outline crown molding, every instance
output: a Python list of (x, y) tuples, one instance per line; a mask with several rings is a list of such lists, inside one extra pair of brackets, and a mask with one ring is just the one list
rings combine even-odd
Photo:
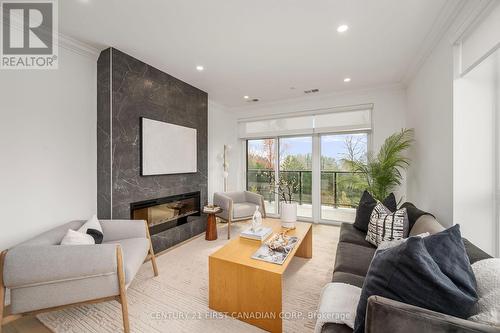
[[(93, 46), (74, 38), (59, 32), (55, 42), (56, 46), (63, 48), (76, 54), (90, 58), (96, 60), (100, 54), (100, 50)], [(23, 26), (21, 21), (16, 19), (11, 22), (11, 28), (19, 31), (23, 31)], [(46, 30), (42, 30), (46, 33), (52, 33)]]
[(407, 86), (411, 80), (415, 75), (447, 32), (455, 19), (467, 2), (466, 0), (447, 0), (433, 24), (430, 31), (426, 36), (419, 50), (414, 57), (400, 81), (403, 85)]
[(498, 0), (477, 0), (475, 1), (470, 1), (466, 4), (450, 29), (448, 39), (451, 44), (459, 44), (464, 39), (468, 37), (477, 26), (486, 16), (490, 14), (494, 7), (498, 5)]
[(97, 48), (74, 38), (64, 34), (60, 33), (58, 35), (58, 43), (57, 41), (58, 46), (75, 54), (90, 58), (91, 59), (96, 60), (100, 54), (100, 50)]
[(468, 36), (471, 32), (491, 10), (494, 6), (498, 5), (497, 0), (462, 0), (456, 1), (452, 0), (448, 0), (434, 23), (430, 32), (427, 36), (419, 52), (411, 63), (401, 81), (406, 87), (441, 40), (445, 37), (450, 45), (456, 45), (463, 39)]

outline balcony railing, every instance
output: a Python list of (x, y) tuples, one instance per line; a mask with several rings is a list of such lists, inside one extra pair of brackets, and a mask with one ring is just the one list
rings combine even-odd
[[(321, 204), (335, 208), (344, 207), (354, 208), (358, 205), (361, 195), (367, 184), (364, 174), (359, 172), (335, 171), (321, 171)], [(275, 200), (269, 180), (274, 178), (274, 170), (264, 169), (249, 169), (247, 172), (247, 189), (260, 194), (264, 196), (265, 200), (272, 202)], [(312, 171), (300, 170), (287, 170), (285, 171), (280, 171), (281, 177), (296, 177), (299, 184), (297, 192), (294, 193), (295, 199), (300, 205), (304, 204), (312, 204)]]

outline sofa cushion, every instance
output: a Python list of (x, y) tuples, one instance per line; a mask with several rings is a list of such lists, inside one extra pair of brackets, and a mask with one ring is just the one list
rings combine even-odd
[(409, 223), (409, 229), (411, 230), (413, 226), (420, 217), (424, 215), (428, 215), (434, 218), (436, 218), (431, 214), (427, 212), (421, 210), (417, 208), (414, 204), (409, 202), (405, 202), (400, 208), (406, 208), (407, 210), (408, 217)]
[(363, 232), (354, 227), (352, 224), (348, 223), (342, 223), (340, 233), (339, 241), (341, 242), (345, 242), (359, 245), (369, 247), (375, 247), (365, 239), (367, 234)]
[(256, 205), (252, 203), (234, 203), (233, 206), (233, 218), (236, 219), (249, 217), (253, 216), (254, 213), (256, 209)]
[(486, 259), (492, 258), (491, 256), (476, 246), (468, 240), (464, 238), (462, 238), (470, 263), (473, 264), (479, 261)]
[(365, 319), (368, 298), (373, 295), (377, 295), (412, 305), (466, 319), (477, 300), (476, 283), (460, 234), (459, 226), (455, 225), (447, 230), (424, 238), (416, 237), (411, 237), (404, 243), (396, 247), (378, 251), (373, 260), (365, 280), (357, 311), (354, 331), (359, 333), (364, 331)]
[(332, 282), (344, 283), (356, 286), (360, 288), (362, 288), (365, 276), (362, 276), (350, 273), (339, 271), (334, 271), (333, 275)]
[[(363, 193), (356, 211), (356, 215), (354, 225), (356, 228), (366, 233), (368, 228), (369, 221), (373, 210), (376, 206), (377, 202), (369, 192), (365, 190)], [(397, 211), (397, 205), (395, 197), (392, 192), (388, 197), (384, 199), (382, 203), (391, 211)]]
[(336, 272), (345, 272), (354, 274), (362, 276), (365, 276), (367, 272), (376, 249), (371, 247), (367, 247), (355, 244), (348, 243), (344, 242), (340, 242), (337, 248), (336, 260), (334, 270)]
[(352, 333), (353, 330), (349, 327), (347, 325), (341, 324), (329, 323), (325, 323), (327, 324), (324, 324), (321, 330), (321, 333)]
[(128, 286), (135, 276), (140, 267), (143, 263), (148, 253), (149, 249), (149, 240), (146, 238), (129, 238), (129, 239), (107, 242), (104, 244), (120, 244), (122, 251), (123, 263), (125, 274), (126, 285)]
[(58, 226), (32, 238), (18, 245), (18, 246), (22, 246), (26, 245), (30, 246), (51, 245), (59, 245), (69, 229), (76, 230), (82, 226), (85, 221), (72, 221), (59, 226)]
[(413, 236), (427, 232), (429, 232), (431, 235), (442, 231), (445, 229), (433, 216), (429, 215), (423, 215), (417, 219), (415, 223), (410, 230), (409, 235), (409, 236)]

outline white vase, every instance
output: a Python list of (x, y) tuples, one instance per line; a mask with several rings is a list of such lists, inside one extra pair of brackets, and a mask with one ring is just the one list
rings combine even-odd
[(281, 202), (281, 223), (282, 227), (287, 228), (293, 228), (295, 227), (295, 223), (297, 220), (297, 203), (295, 202), (289, 203), (285, 202)]

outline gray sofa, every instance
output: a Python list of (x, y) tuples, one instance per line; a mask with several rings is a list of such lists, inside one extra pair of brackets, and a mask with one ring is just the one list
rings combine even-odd
[(267, 217), (266, 216), (264, 200), (262, 195), (248, 191), (236, 191), (234, 192), (220, 192), (214, 193), (214, 204), (222, 208), (221, 212), (216, 216), (228, 222), (228, 239), (230, 239), (230, 234), (231, 222), (247, 220), (252, 218), (257, 206), (258, 206), (263, 218)]
[[(100, 220), (104, 238), (102, 244), (82, 245), (59, 245), (68, 229), (78, 230), (85, 221), (73, 221), (55, 228), (1, 253), (0, 266), (0, 323), (5, 324), (24, 316), (58, 309), (65, 306), (103, 301), (116, 300), (121, 303), (125, 333), (129, 331), (129, 326), (126, 295), (126, 290), (145, 260), (151, 259), (155, 277), (158, 273), (146, 221), (134, 220)], [(9, 288), (11, 293), (10, 308), (6, 317), (2, 318), (5, 288)]]
[[(500, 332), (497, 328), (443, 314), (378, 296), (371, 296), (368, 301), (365, 329), (365, 333), (384, 333), (388, 332), (395, 333), (401, 332), (408, 333), (441, 332)], [(339, 242), (337, 249), (333, 276), (332, 281), (354, 285), (361, 288), (376, 249), (373, 245), (365, 240), (366, 234), (347, 223), (342, 223)], [(424, 232), (435, 233), (445, 230), (432, 215), (422, 215), (416, 221), (410, 232), (410, 236), (417, 235)], [(491, 257), (464, 238), (464, 243), (471, 263)], [(322, 333), (352, 333), (352, 329), (345, 325), (329, 323), (323, 326)]]

